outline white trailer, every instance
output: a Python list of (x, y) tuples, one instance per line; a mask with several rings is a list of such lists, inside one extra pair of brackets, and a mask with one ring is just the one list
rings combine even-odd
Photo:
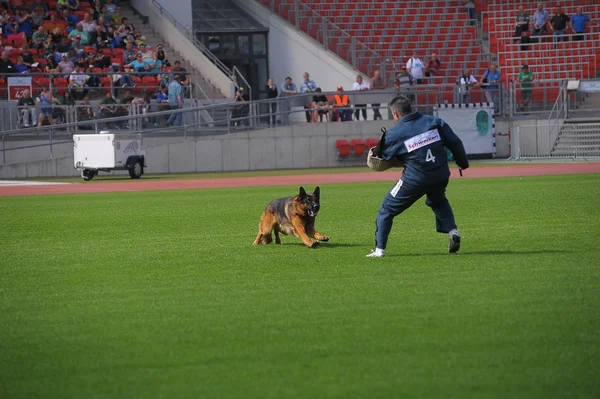
[(145, 153), (141, 148), (142, 140), (141, 134), (114, 134), (104, 131), (99, 134), (79, 134), (73, 136), (74, 154), (74, 167), (81, 171), (81, 176), (85, 181), (89, 181), (101, 171), (108, 172), (114, 170), (128, 170), (131, 178), (136, 179), (140, 178), (144, 172), (146, 158)]

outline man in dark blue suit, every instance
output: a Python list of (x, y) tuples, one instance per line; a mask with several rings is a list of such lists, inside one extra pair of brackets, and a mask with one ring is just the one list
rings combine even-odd
[(445, 193), (450, 178), (446, 148), (450, 150), (460, 169), (467, 169), (469, 164), (462, 141), (442, 119), (432, 116), (424, 115), (419, 112), (413, 112), (410, 100), (403, 96), (396, 96), (389, 105), (393, 116), (398, 123), (386, 133), (382, 143), (383, 147), (380, 157), (385, 161), (400, 160), (404, 165), (404, 170), (401, 178), (383, 200), (377, 217), (376, 248), (366, 257), (383, 257), (394, 218), (408, 208), (423, 196), (426, 195), (426, 205), (432, 209), (436, 218), (436, 231), (449, 234), (449, 252), (454, 253), (459, 250), (461, 238), (457, 228), (452, 210)]

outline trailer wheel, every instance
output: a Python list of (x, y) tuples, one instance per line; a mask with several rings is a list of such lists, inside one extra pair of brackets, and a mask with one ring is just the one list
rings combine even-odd
[(82, 172), (82, 177), (84, 181), (87, 181), (92, 180), (95, 174), (95, 171), (87, 169), (84, 169)]
[(132, 179), (138, 179), (142, 176), (143, 172), (143, 165), (141, 160), (138, 160), (129, 170), (129, 174)]

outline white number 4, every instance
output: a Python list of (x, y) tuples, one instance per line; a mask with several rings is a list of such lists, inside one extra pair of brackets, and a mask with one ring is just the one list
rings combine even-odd
[(434, 162), (435, 164), (435, 159), (436, 159), (433, 155), (431, 151), (431, 149), (428, 149), (426, 156), (426, 162)]

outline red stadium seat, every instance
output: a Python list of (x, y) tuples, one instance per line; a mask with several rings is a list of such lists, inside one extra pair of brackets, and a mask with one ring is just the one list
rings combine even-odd
[(100, 87), (102, 88), (102, 92), (105, 94), (111, 91), (111, 78), (107, 76), (103, 76), (101, 77), (100, 78)]
[(338, 153), (338, 159), (348, 158), (350, 155), (350, 151), (351, 147), (349, 142), (347, 141), (349, 140), (337, 140), (336, 142), (336, 146)]
[(142, 84), (143, 88), (146, 92), (151, 94), (155, 92), (156, 92), (157, 86), (157, 81), (155, 77), (149, 76), (144, 76), (142, 79)]
[(364, 156), (365, 154), (365, 144), (363, 140), (359, 139), (351, 139), (350, 143), (352, 150), (354, 156), (359, 157)]
[(368, 138), (365, 140), (365, 144), (368, 150), (378, 145), (379, 140), (375, 138)]
[(66, 91), (68, 87), (68, 81), (64, 78), (60, 77), (54, 79), (54, 87), (57, 93), (61, 95), (63, 95)]

